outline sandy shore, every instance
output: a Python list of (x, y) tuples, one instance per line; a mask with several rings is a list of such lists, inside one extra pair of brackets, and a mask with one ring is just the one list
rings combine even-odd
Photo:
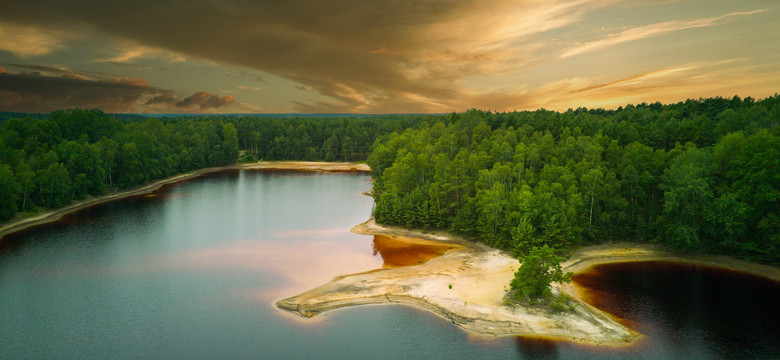
[(67, 206), (30, 217), (14, 220), (4, 224), (0, 224), (0, 241), (6, 235), (34, 226), (56, 221), (66, 215), (89, 207), (124, 198), (150, 193), (165, 185), (188, 180), (210, 173), (222, 171), (242, 169), (249, 170), (284, 170), (330, 172), (370, 172), (368, 165), (360, 163), (338, 162), (315, 162), (293, 161), (265, 161), (256, 163), (240, 164), (228, 166), (207, 168), (163, 179), (135, 188), (96, 198), (80, 201)]
[(385, 303), (401, 303), (422, 307), (450, 320), (456, 325), (471, 333), (488, 337), (510, 335), (530, 335), (588, 343), (616, 345), (630, 343), (637, 339), (639, 335), (591, 306), (577, 302), (573, 312), (554, 314), (539, 309), (505, 306), (504, 299), (508, 285), (519, 265), (518, 261), (510, 256), (492, 248), (439, 234), (415, 233), (404, 229), (383, 227), (370, 220), (350, 230), (359, 234), (400, 235), (407, 238), (422, 238), (428, 241), (435, 240), (460, 245), (443, 255), (420, 265), (396, 268), (388, 268), (339, 277), (326, 284), (293, 297), (277, 301), (276, 306), (308, 318), (324, 311), (353, 305)]
[[(357, 234), (398, 236), (451, 243), (460, 245), (441, 256), (421, 265), (397, 268), (388, 268), (334, 278), (331, 282), (300, 294), (277, 302), (277, 307), (309, 318), (327, 310), (363, 304), (400, 303), (412, 305), (427, 309), (449, 320), (469, 333), (485, 336), (524, 335), (571, 341), (596, 345), (623, 346), (632, 344), (643, 336), (621, 324), (611, 316), (583, 301), (585, 293), (574, 284), (554, 284), (553, 291), (567, 293), (574, 301), (573, 312), (554, 314), (539, 309), (505, 305), (504, 300), (508, 285), (519, 265), (518, 261), (509, 255), (480, 244), (476, 244), (442, 234), (419, 233), (400, 228), (381, 226), (370, 220), (350, 230)], [(699, 256), (683, 256), (670, 253), (658, 247), (633, 244), (612, 244), (582, 248), (563, 264), (565, 271), (581, 272), (603, 263), (656, 260), (679, 261), (719, 267), (748, 272), (780, 281), (780, 268), (749, 263), (725, 257)]]
[(752, 274), (780, 282), (780, 268), (773, 266), (753, 263), (726, 256), (717, 256), (694, 254), (689, 255), (670, 252), (659, 246), (647, 244), (621, 243), (602, 245), (595, 245), (582, 248), (562, 264), (565, 270), (579, 273), (601, 264), (643, 261), (664, 261), (679, 262), (714, 267)]
[(252, 170), (264, 169), (273, 170), (289, 170), (304, 171), (327, 172), (370, 172), (370, 167), (364, 163), (340, 162), (317, 162), (295, 161), (265, 161), (261, 162), (237, 165), (230, 168), (238, 168)]

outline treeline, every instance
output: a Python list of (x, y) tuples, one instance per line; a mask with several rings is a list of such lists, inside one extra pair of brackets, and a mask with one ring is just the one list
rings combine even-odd
[(235, 163), (238, 155), (238, 136), (234, 125), (227, 122), (210, 119), (177, 119), (163, 122), (157, 119), (147, 119), (143, 121), (121, 122), (109, 117), (100, 110), (74, 109), (54, 112), (46, 117), (11, 118), (0, 123), (0, 221), (13, 217), (18, 211), (27, 212), (41, 208), (56, 208), (67, 204), (75, 199), (103, 195), (118, 189), (127, 188), (190, 170)]
[[(360, 115), (338, 114), (310, 114), (288, 115), (281, 114), (259, 115), (196, 115), (174, 114), (172, 115), (161, 115), (160, 120), (164, 122), (182, 120), (198, 120), (210, 119), (232, 124), (236, 127), (239, 139), (239, 146), (242, 151), (240, 161), (247, 162), (262, 160), (348, 161), (366, 161), (372, 145), (377, 137), (400, 131), (436, 117), (436, 115)], [(137, 121), (142, 115), (130, 114), (116, 114), (117, 119), (128, 121)]]
[(340, 116), (311, 116), (290, 118), (247, 116), (200, 115), (166, 116), (159, 118), (148, 118), (138, 115), (109, 116), (98, 110), (72, 109), (45, 114), (0, 113), (0, 221), (7, 220), (19, 212), (27, 213), (43, 208), (55, 208), (89, 196), (98, 196), (195, 169), (232, 164), (239, 160), (247, 162), (260, 160), (312, 160), (345, 161), (366, 160), (370, 147), (379, 136), (402, 130), (434, 118), (428, 115), (395, 115), (358, 117)]
[(562, 251), (574, 245), (620, 240), (661, 242), (675, 249), (732, 254), (767, 262), (780, 263), (780, 108), (780, 95), (758, 101), (748, 98), (690, 100), (673, 105), (643, 104), (611, 111), (579, 109), (562, 112), (545, 111), (497, 113), (474, 110), (430, 120), (414, 128), (387, 136), (373, 146), (368, 162), (374, 175), (375, 218), (378, 222), (422, 228), (448, 229), (522, 256), (532, 248), (546, 245)]
[(233, 123), (238, 130), (240, 147), (245, 150), (245, 161), (268, 160), (350, 161), (365, 161), (370, 151), (370, 147), (379, 136), (389, 134), (395, 131), (401, 131), (434, 117), (429, 115), (379, 115), (364, 117), (301, 117), (287, 118), (246, 116), (225, 118), (225, 120)]

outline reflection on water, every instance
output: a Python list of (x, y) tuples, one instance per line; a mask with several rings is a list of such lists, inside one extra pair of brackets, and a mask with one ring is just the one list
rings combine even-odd
[(529, 337), (517, 337), (516, 339), (519, 351), (522, 359), (528, 359), (551, 360), (559, 358), (558, 344), (554, 341), (545, 339)]
[(305, 359), (456, 357), (498, 359), (511, 358), (515, 351), (511, 341), (469, 342), (465, 334), (445, 320), (417, 309), (400, 306), (357, 308), (324, 314), (315, 322), (303, 322), (273, 309), (272, 302), (329, 281), (332, 277), (382, 267), (383, 259), (372, 254), (372, 237), (351, 234), (348, 229), (369, 217), (373, 199), (360, 194), (371, 187), (368, 175), (233, 171), (218, 173), (159, 189), (152, 197), (139, 196), (90, 208), (64, 217), (61, 221), (12, 235), (0, 251), (0, 359), (87, 358), (161, 358), (165, 359), (230, 358)]
[(592, 304), (622, 319), (628, 325), (647, 336), (647, 340), (638, 345), (636, 350), (651, 352), (672, 358), (776, 358), (780, 352), (780, 319), (777, 315), (777, 307), (780, 302), (780, 284), (760, 277), (714, 268), (674, 262), (641, 262), (603, 265), (595, 267), (592, 271), (576, 275), (573, 280), (576, 284), (585, 288)]
[(544, 340), (505, 338), (487, 341), (468, 336), (450, 322), (419, 309), (402, 306), (374, 306), (350, 308), (323, 314), (318, 322), (303, 322), (281, 315), (270, 306), (274, 301), (330, 280), (334, 276), (386, 266), (414, 265), (446, 252), (447, 248), (382, 237), (352, 235), (347, 229), (368, 218), (373, 200), (359, 194), (371, 187), (367, 175), (232, 171), (210, 175), (160, 189), (153, 197), (139, 196), (83, 210), (54, 223), (5, 237), (0, 253), (0, 359), (74, 358), (269, 358), (273, 359), (416, 358), (542, 359), (777, 358), (778, 349), (777, 285), (723, 272), (654, 266), (599, 268), (574, 280), (590, 289), (594, 302), (625, 318), (649, 339), (632, 348), (608, 349)]
[(373, 244), (373, 256), (379, 254), (383, 260), (383, 267), (398, 267), (422, 264), (433, 258), (437, 257), (456, 247), (456, 245), (452, 245), (432, 242), (428, 241), (401, 237), (393, 237), (382, 235), (374, 235)]

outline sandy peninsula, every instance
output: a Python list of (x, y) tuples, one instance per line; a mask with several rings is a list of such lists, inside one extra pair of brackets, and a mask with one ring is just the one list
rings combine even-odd
[(0, 241), (6, 235), (34, 226), (56, 221), (68, 214), (93, 206), (129, 197), (151, 193), (165, 185), (177, 183), (215, 172), (244, 169), (249, 170), (279, 170), (325, 172), (367, 172), (371, 170), (365, 163), (338, 162), (276, 161), (265, 161), (261, 162), (207, 168), (166, 178), (135, 188), (95, 198), (80, 201), (64, 207), (33, 216), (9, 221), (5, 224), (0, 224)]
[[(331, 282), (276, 303), (277, 307), (309, 318), (327, 310), (364, 304), (399, 303), (421, 307), (448, 319), (467, 332), (488, 337), (518, 335), (533, 336), (597, 345), (618, 346), (631, 345), (643, 336), (623, 325), (614, 318), (584, 301), (584, 291), (573, 284), (554, 284), (553, 291), (567, 293), (574, 301), (573, 311), (555, 314), (540, 309), (506, 305), (504, 299), (508, 285), (519, 265), (518, 261), (509, 255), (481, 244), (476, 244), (444, 234), (419, 233), (401, 228), (380, 226), (370, 219), (350, 230), (358, 234), (391, 236), (412, 241), (416, 239), (427, 242), (434, 241), (455, 245), (446, 253), (423, 264), (413, 266), (384, 268), (362, 273), (336, 277)], [(612, 244), (587, 247), (579, 250), (563, 264), (565, 271), (581, 272), (600, 264), (619, 262), (656, 260), (679, 261), (727, 268), (751, 273), (780, 281), (780, 268), (754, 264), (724, 257), (676, 255), (655, 246), (631, 244)]]
[(372, 235), (400, 236), (409, 239), (419, 239), (457, 245), (450, 251), (423, 264), (408, 267), (384, 268), (362, 273), (338, 277), (326, 284), (293, 297), (278, 301), (275, 306), (309, 318), (325, 311), (359, 304), (400, 303), (422, 307), (450, 320), (456, 325), (470, 333), (489, 337), (509, 335), (529, 335), (596, 344), (626, 344), (636, 340), (640, 335), (625, 327), (606, 314), (582, 302), (576, 302), (572, 312), (552, 314), (544, 310), (504, 305), (504, 298), (508, 285), (519, 263), (516, 259), (495, 249), (446, 235), (417, 233), (398, 228), (381, 226), (370, 220), (351, 229), (354, 233)]

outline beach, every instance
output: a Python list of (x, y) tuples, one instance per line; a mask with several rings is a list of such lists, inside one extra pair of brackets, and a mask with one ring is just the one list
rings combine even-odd
[[(622, 324), (619, 320), (587, 303), (585, 291), (574, 284), (552, 284), (553, 292), (571, 297), (571, 310), (555, 313), (544, 309), (508, 303), (505, 298), (511, 280), (521, 263), (510, 255), (482, 244), (469, 242), (445, 233), (424, 233), (397, 227), (381, 226), (371, 219), (350, 229), (353, 233), (394, 237), (400, 241), (438, 242), (454, 246), (444, 254), (420, 265), (383, 268), (361, 273), (337, 277), (328, 283), (297, 295), (277, 301), (276, 306), (304, 317), (312, 317), (323, 312), (345, 307), (366, 304), (401, 303), (426, 309), (446, 319), (471, 334), (487, 337), (508, 336), (532, 336), (602, 346), (630, 346), (643, 336)], [(582, 272), (600, 264), (633, 261), (677, 261), (742, 271), (780, 281), (780, 270), (775, 267), (751, 263), (727, 257), (675, 254), (654, 245), (619, 243), (584, 247), (578, 250), (562, 264), (565, 271)]]

